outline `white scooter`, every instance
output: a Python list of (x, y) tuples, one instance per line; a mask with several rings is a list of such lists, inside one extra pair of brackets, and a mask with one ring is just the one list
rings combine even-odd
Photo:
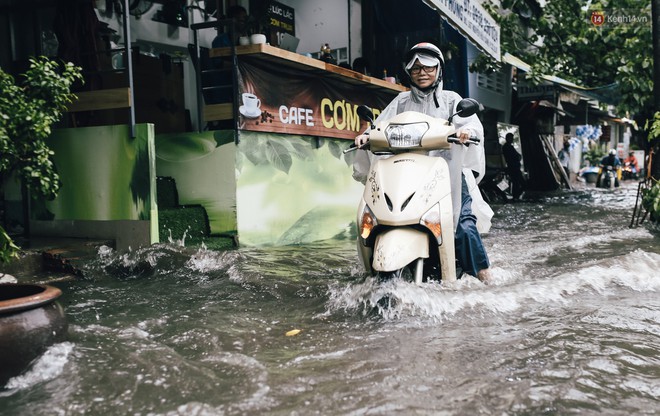
[(614, 189), (615, 186), (618, 186), (617, 174), (614, 169), (611, 165), (601, 165), (600, 170), (601, 168), (601, 175), (599, 187), (610, 189)]
[[(461, 143), (454, 135), (456, 131), (451, 122), (454, 116), (468, 117), (479, 111), (479, 103), (470, 98), (459, 101), (456, 113), (447, 120), (438, 119), (416, 112), (404, 112), (374, 126), (372, 110), (365, 106), (358, 107), (358, 114), (371, 124), (368, 144), (372, 153), (390, 156), (376, 160), (371, 167), (357, 212), (358, 254), (366, 270), (372, 275), (387, 276), (401, 276), (409, 270), (418, 285), (430, 274), (432, 278), (448, 282), (456, 280), (453, 209), (448, 164), (442, 157), (427, 156), (430, 150), (447, 149), (454, 143)], [(473, 138), (471, 143), (476, 143), (479, 139)]]

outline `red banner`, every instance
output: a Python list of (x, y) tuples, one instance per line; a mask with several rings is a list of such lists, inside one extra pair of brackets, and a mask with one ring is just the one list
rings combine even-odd
[(398, 93), (381, 89), (369, 84), (353, 84), (320, 70), (300, 70), (286, 66), (276, 66), (272, 63), (242, 55), (239, 59), (239, 127), (244, 130), (351, 139), (367, 127), (366, 122), (360, 120), (356, 112), (357, 107), (362, 104), (369, 105), (377, 115)]

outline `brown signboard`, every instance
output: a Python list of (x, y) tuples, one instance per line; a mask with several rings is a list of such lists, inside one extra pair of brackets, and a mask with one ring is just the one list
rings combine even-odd
[(357, 114), (357, 107), (362, 104), (369, 105), (377, 115), (395, 96), (398, 92), (376, 89), (368, 84), (349, 83), (330, 76), (322, 71), (304, 70), (282, 65), (278, 66), (270, 62), (253, 58), (249, 56), (241, 56), (238, 62), (239, 74), (239, 128), (245, 130), (352, 139), (367, 128), (367, 123), (360, 120)]

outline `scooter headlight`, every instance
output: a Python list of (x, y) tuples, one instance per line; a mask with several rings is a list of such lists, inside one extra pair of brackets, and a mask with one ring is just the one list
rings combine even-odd
[(438, 245), (442, 245), (442, 231), (440, 213), (440, 208), (439, 204), (435, 204), (432, 208), (427, 211), (420, 219), (420, 224), (429, 229), (436, 238)]
[(429, 128), (428, 124), (423, 122), (424, 123), (398, 124), (390, 124), (385, 130), (385, 135), (391, 148), (404, 148), (417, 147), (421, 146), (422, 138)]
[(374, 227), (378, 225), (378, 223), (375, 216), (366, 204), (360, 216), (358, 227), (359, 234), (362, 239), (367, 240), (369, 237)]

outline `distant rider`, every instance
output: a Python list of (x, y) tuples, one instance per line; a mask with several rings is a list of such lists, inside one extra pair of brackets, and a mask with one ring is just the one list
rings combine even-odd
[[(435, 150), (428, 154), (445, 158), (449, 164), (454, 213), (456, 258), (462, 270), (486, 283), (490, 281), (490, 263), (476, 225), (476, 218), (472, 209), (472, 201), (465, 178), (462, 172), (464, 168), (476, 177), (478, 182), (485, 173), (485, 161), (483, 144), (466, 146), (452, 145), (450, 150)], [(446, 120), (456, 112), (456, 107), (462, 97), (454, 91), (443, 90), (444, 57), (439, 48), (431, 43), (423, 42), (415, 45), (405, 55), (404, 68), (411, 81), (411, 90), (401, 93), (391, 101), (379, 116), (377, 120), (387, 120), (404, 111), (415, 111)], [(483, 143), (483, 127), (476, 114), (466, 118), (454, 117), (458, 137), (463, 144), (473, 135)], [(353, 178), (364, 183), (369, 172), (371, 160), (377, 156), (365, 151), (358, 151), (355, 161)], [(355, 145), (361, 147), (368, 142), (368, 134), (364, 133), (355, 138)]]
[(634, 152), (630, 151), (628, 156), (624, 161), (624, 166), (630, 166), (632, 171), (632, 178), (636, 178), (639, 171), (638, 163)]
[(615, 149), (610, 149), (608, 155), (602, 158), (600, 164), (601, 169), (598, 176), (596, 184), (597, 183), (600, 187), (601, 183), (601, 178), (606, 169), (606, 167), (611, 166), (614, 172), (615, 182), (615, 186), (618, 187), (619, 183), (617, 172), (621, 165), (621, 160), (617, 157)]

